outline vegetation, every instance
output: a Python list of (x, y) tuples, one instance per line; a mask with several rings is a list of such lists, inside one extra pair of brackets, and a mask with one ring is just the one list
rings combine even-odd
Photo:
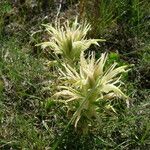
[(86, 0), (47, 1), (43, 0), (33, 1), (23, 0), (13, 1), (1, 0), (0, 3), (0, 109), (0, 149), (5, 150), (12, 149), (17, 150), (22, 149), (41, 150), (48, 149), (87, 150), (114, 149), (118, 150), (123, 149), (150, 149), (150, 83), (149, 79), (150, 69), (150, 49), (149, 32), (150, 22), (149, 18), (150, 12), (150, 3), (145, 0)]

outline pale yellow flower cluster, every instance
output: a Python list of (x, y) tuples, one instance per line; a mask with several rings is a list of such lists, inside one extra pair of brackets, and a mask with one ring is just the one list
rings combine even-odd
[(81, 52), (82, 52), (89, 48), (91, 44), (93, 44), (98, 45), (97, 41), (105, 41), (101, 39), (86, 39), (87, 32), (90, 30), (90, 25), (87, 23), (79, 24), (76, 17), (76, 19), (72, 24), (67, 20), (62, 26), (58, 23), (57, 23), (54, 28), (51, 24), (49, 25), (43, 25), (45, 26), (47, 31), (50, 36), (50, 40), (48, 42), (44, 42), (40, 44), (44, 50), (47, 47), (54, 51), (53, 52), (57, 54), (61, 54), (63, 58), (64, 59), (71, 62), (79, 60)]
[[(64, 82), (60, 82), (64, 84), (57, 87), (61, 90), (59, 92), (55, 93), (55, 97), (59, 98), (58, 102), (59, 101), (63, 102), (68, 109), (68, 111), (74, 112), (73, 117), (72, 123), (74, 123), (75, 128), (77, 128), (78, 122), (84, 118), (91, 121), (93, 117), (99, 121), (99, 109), (106, 109), (110, 109), (114, 112), (116, 112), (111, 103), (107, 103), (103, 108), (100, 105), (101, 101), (106, 101), (114, 99), (118, 97), (125, 99), (128, 103), (128, 97), (121, 91), (120, 87), (122, 83), (121, 78), (122, 73), (126, 72), (126, 66), (117, 67), (117, 62), (108, 67), (106, 65), (107, 58), (108, 58), (106, 53), (101, 54), (101, 56), (97, 61), (95, 57), (95, 53), (91, 53), (87, 59), (85, 60), (84, 51), (89, 48), (92, 43), (98, 45), (98, 41), (103, 41), (98, 39), (86, 39), (87, 32), (90, 30), (90, 25), (86, 23), (80, 25), (76, 19), (71, 25), (68, 20), (64, 25), (65, 26), (60, 26), (60, 24), (55, 25), (55, 28), (51, 25), (45, 25), (46, 29), (50, 35), (51, 38), (49, 42), (41, 43), (42, 48), (50, 47), (56, 55), (61, 53), (63, 62), (63, 68), (60, 68), (60, 72)], [(69, 65), (73, 63), (67, 63), (76, 61), (75, 65)]]

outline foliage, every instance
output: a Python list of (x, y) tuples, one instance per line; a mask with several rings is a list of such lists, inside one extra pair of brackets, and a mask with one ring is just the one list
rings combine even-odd
[(10, 11), (11, 9), (11, 7), (9, 3), (2, 0), (0, 3), (0, 15), (1, 13), (0, 20), (0, 38), (3, 38), (1, 37), (4, 32), (4, 14)]
[[(3, 79), (5, 86), (5, 91), (10, 92), (10, 96), (13, 101), (13, 98), (17, 99), (21, 96), (22, 98), (22, 96), (26, 97), (27, 95), (30, 96), (32, 96), (33, 92), (34, 94), (40, 90), (40, 86), (38, 82), (41, 82), (43, 79), (41, 75), (40, 75), (43, 71), (41, 70), (44, 70), (42, 66), (41, 67), (40, 62), (41, 61), (34, 58), (28, 54), (24, 54), (20, 48), (14, 45), (18, 45), (17, 40), (16, 42), (14, 38), (10, 39), (6, 42), (4, 38), (4, 41), (5, 43), (0, 53), (1, 53), (0, 61), (1, 60), (0, 64), (1, 70), (1, 75), (3, 78)], [(34, 71), (33, 69), (34, 67)]]
[(93, 28), (90, 35), (95, 38), (96, 37), (104, 37), (106, 40), (106, 49), (110, 48), (110, 50), (118, 50), (118, 51), (123, 53), (129, 51), (127, 52), (133, 51), (133, 50), (141, 45), (141, 41), (146, 41), (144, 40), (148, 37), (149, 31), (149, 19), (150, 6), (148, 1), (144, 0), (96, 0), (92, 1), (86, 1), (84, 2), (85, 12), (85, 16), (89, 22), (90, 22), (93, 27)]
[(32, 149), (43, 149), (49, 142), (44, 143), (47, 140), (46, 137), (42, 138), (42, 134), (39, 138), (39, 134), (42, 132), (45, 132), (45, 136), (49, 135), (48, 131), (42, 131), (38, 126), (40, 119), (42, 115), (40, 111), (41, 105), (41, 101), (45, 102), (46, 97), (50, 95), (43, 91), (45, 84), (43, 83), (50, 79), (50, 74), (45, 72), (47, 72), (43, 66), (43, 59), (38, 59), (27, 53), (21, 47), (19, 42), (14, 38), (10, 38), (8, 39), (4, 39), (1, 42), (2, 46), (0, 50), (0, 124), (1, 128), (0, 129), (0, 149), (12, 149), (10, 148), (17, 149), (23, 148)]

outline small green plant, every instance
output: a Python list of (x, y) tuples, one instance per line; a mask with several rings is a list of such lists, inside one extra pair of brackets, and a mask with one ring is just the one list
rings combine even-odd
[[(79, 122), (82, 123), (78, 126), (82, 126), (82, 130), (85, 130), (82, 132), (87, 132), (88, 126), (91, 126), (92, 121), (96, 119), (98, 121), (100, 121), (100, 114), (108, 110), (110, 111), (111, 110), (116, 113), (115, 109), (113, 108), (112, 101), (116, 99), (117, 97), (126, 99), (127, 105), (128, 103), (128, 98), (120, 89), (120, 87), (122, 83), (120, 79), (121, 79), (121, 74), (126, 71), (127, 66), (116, 67), (118, 63), (115, 63), (108, 68), (105, 66), (107, 59), (107, 54), (102, 54), (100, 58), (96, 61), (95, 59), (95, 55), (93, 52), (86, 60), (83, 53), (82, 51), (80, 58), (80, 69), (78, 70), (75, 69), (69, 65), (64, 64), (65, 71), (61, 71), (62, 76), (63, 74), (64, 83), (66, 83), (62, 86), (58, 87), (62, 90), (54, 95), (62, 98), (61, 102), (65, 104), (68, 109), (68, 115), (72, 113), (73, 117), (75, 118), (71, 121), (73, 122), (76, 129)], [(75, 115), (73, 115), (74, 112)]]
[(60, 23), (54, 25), (56, 26), (54, 27), (51, 25), (43, 25), (47, 28), (46, 29), (50, 36), (50, 41), (39, 44), (37, 45), (41, 45), (44, 50), (46, 47), (50, 47), (50, 49), (54, 51), (55, 54), (61, 54), (66, 61), (67, 59), (67, 62), (73, 62), (79, 60), (81, 51), (82, 52), (89, 48), (91, 44), (95, 44), (98, 45), (98, 41), (102, 41), (104, 40), (96, 39), (86, 39), (87, 32), (90, 30), (90, 25), (86, 22), (82, 24), (79, 24), (77, 18), (76, 18), (74, 22), (72, 24), (67, 20), (64, 24), (64, 26), (61, 26)]

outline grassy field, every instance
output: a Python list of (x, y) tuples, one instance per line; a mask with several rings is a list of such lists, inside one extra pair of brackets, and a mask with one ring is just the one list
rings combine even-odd
[[(60, 3), (56, 0), (47, 1), (43, 0), (33, 1), (13, 1), (1, 0), (0, 3), (0, 149), (5, 150), (49, 150), (53, 149), (64, 150), (99, 150), (103, 149), (126, 150), (134, 149), (137, 150), (150, 149), (150, 38), (150, 3), (146, 0), (76, 0), (67, 0)], [(113, 75), (113, 63), (117, 63), (118, 70)], [(105, 52), (108, 53), (106, 64), (105, 61)], [(114, 94), (111, 100), (108, 94)], [(67, 19), (69, 20), (69, 24), (64, 25)], [(74, 22), (77, 15), (78, 17), (78, 22)], [(43, 24), (51, 23), (49, 26)], [(127, 66), (129, 67), (120, 68), (122, 66)], [(129, 69), (129, 72), (124, 71)]]

